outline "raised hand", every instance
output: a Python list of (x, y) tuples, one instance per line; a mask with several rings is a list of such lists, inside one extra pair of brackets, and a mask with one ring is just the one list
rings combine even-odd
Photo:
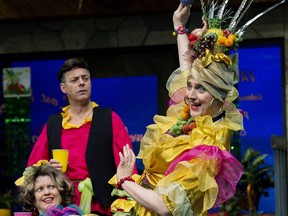
[(192, 6), (191, 5), (185, 6), (184, 6), (181, 2), (179, 6), (176, 10), (173, 15), (173, 23), (175, 31), (179, 26), (185, 26), (189, 18), (190, 14), (190, 10)]
[(117, 181), (125, 177), (130, 176), (133, 174), (134, 166), (135, 166), (136, 158), (134, 153), (132, 149), (131, 150), (128, 144), (123, 147), (123, 153), (121, 152), (119, 152), (120, 160), (120, 162), (117, 169)]

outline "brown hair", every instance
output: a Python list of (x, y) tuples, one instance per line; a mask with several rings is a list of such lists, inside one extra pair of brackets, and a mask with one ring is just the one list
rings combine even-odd
[(19, 194), (18, 198), (19, 202), (23, 205), (23, 209), (26, 211), (33, 211), (35, 208), (34, 204), (35, 200), (35, 181), (37, 177), (42, 176), (49, 176), (55, 184), (56, 188), (59, 190), (62, 200), (62, 201), (61, 205), (66, 206), (73, 203), (74, 191), (74, 186), (72, 183), (63, 172), (56, 169), (49, 164), (43, 164), (45, 165), (37, 166), (32, 166), (28, 168), (29, 170), (29, 174), (25, 175), (25, 180), (24, 184), (20, 186), (19, 190)]

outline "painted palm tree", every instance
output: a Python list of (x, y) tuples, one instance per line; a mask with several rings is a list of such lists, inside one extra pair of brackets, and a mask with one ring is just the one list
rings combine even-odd
[(249, 147), (245, 153), (241, 161), (244, 167), (244, 174), (241, 181), (243, 186), (241, 187), (246, 188), (246, 192), (248, 201), (249, 209), (251, 211), (257, 211), (259, 202), (261, 196), (268, 196), (268, 189), (274, 187), (274, 182), (273, 177), (274, 173), (273, 166), (266, 164), (265, 159), (268, 155), (267, 154), (263, 154)]
[(4, 70), (4, 81), (6, 81), (5, 92), (5, 94), (21, 94), (25, 93), (25, 89), (26, 90), (24, 85), (20, 83), (20, 81), (19, 76), (23, 74), (20, 72), (16, 72), (12, 69), (6, 68)]
[(229, 216), (236, 216), (241, 215), (240, 212), (245, 211), (249, 211), (249, 215), (257, 215), (258, 209), (259, 201), (262, 196), (269, 196), (268, 189), (274, 187), (274, 182), (273, 178), (274, 174), (273, 166), (268, 165), (265, 161), (265, 158), (269, 155), (263, 154), (249, 147), (244, 154), (241, 160), (241, 162), (244, 168), (244, 173), (240, 181), (237, 186), (237, 190), (235, 195), (221, 206), (221, 210), (227, 212)]

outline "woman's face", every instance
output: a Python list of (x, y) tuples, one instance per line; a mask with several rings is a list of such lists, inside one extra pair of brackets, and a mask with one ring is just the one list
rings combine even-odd
[(48, 207), (54, 205), (61, 204), (62, 200), (60, 193), (58, 189), (52, 180), (50, 176), (38, 176), (35, 181), (34, 196), (35, 194), (35, 206), (38, 210), (40, 214), (44, 212)]
[(199, 116), (208, 115), (212, 115), (210, 116), (214, 117), (213, 114), (211, 107), (211, 102), (214, 98), (202, 85), (195, 80), (195, 79), (192, 78), (187, 81), (186, 99), (187, 97), (188, 105), (190, 109), (190, 115), (194, 117)]

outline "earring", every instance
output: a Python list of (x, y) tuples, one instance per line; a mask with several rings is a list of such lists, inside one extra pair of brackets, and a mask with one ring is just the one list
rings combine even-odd
[(32, 211), (32, 216), (36, 216), (38, 212), (35, 206), (33, 206)]
[(223, 106), (221, 106), (217, 114), (218, 114), (222, 113), (223, 109)]
[[(223, 110), (223, 106), (223, 102), (222, 102), (219, 100), (218, 105), (220, 103), (222, 103), (222, 104), (220, 107), (220, 108), (217, 113), (218, 114), (220, 114)], [(213, 107), (212, 105), (216, 99), (217, 101), (218, 99), (214, 98), (213, 99), (210, 103), (210, 107), (211, 107), (213, 113)]]
[(212, 106), (212, 105), (216, 98), (213, 98), (213, 100), (211, 100), (210, 105), (211, 108)]

